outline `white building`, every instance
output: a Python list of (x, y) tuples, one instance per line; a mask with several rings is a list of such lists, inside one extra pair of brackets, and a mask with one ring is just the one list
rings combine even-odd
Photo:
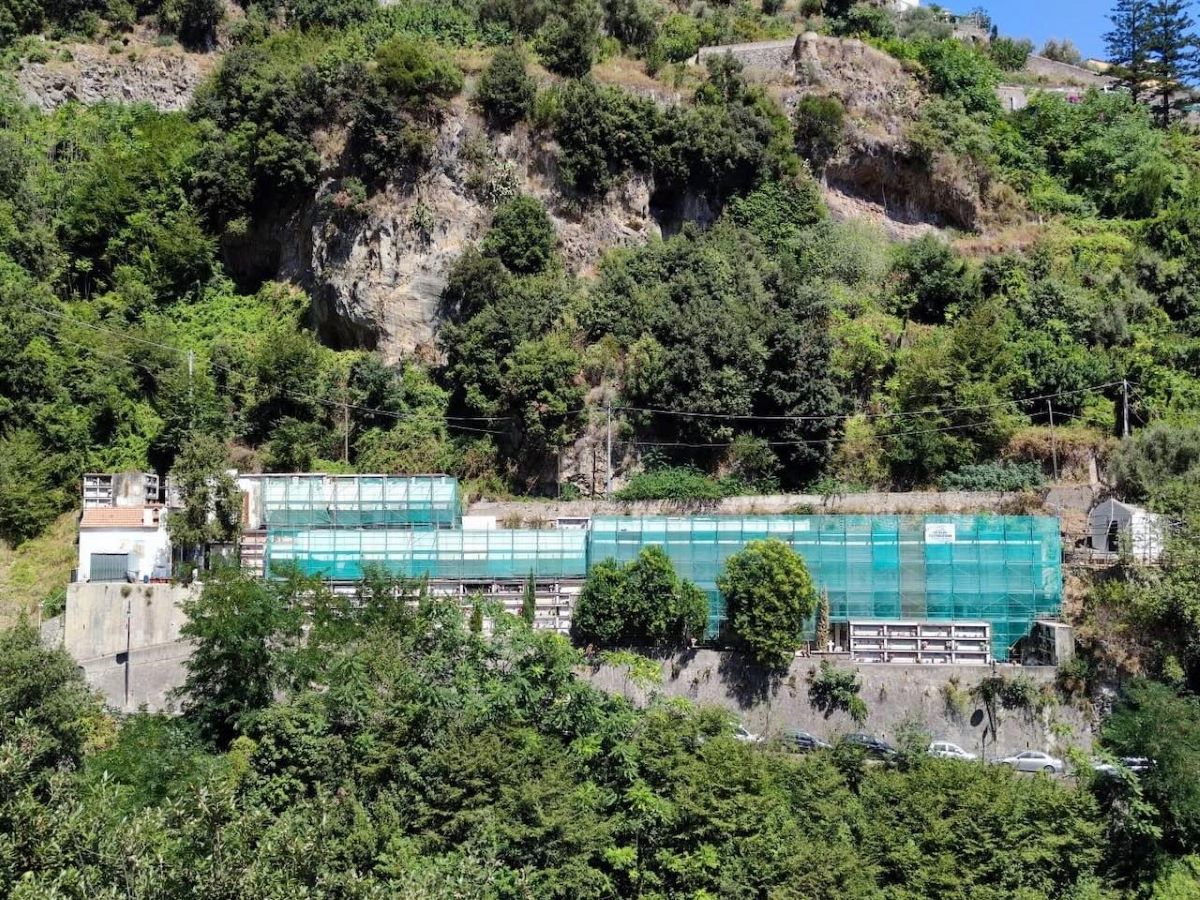
[(159, 480), (157, 476), (140, 473), (88, 474), (83, 479), (83, 511), (80, 522), (76, 581), (88, 582), (144, 581), (169, 578), (171, 573), (171, 549), (166, 527), (166, 510), (159, 501)]
[(1142, 508), (1110, 498), (1096, 506), (1089, 514), (1088, 524), (1089, 542), (1092, 550), (1115, 555), (1127, 551), (1136, 562), (1147, 564), (1157, 562), (1164, 551), (1168, 529), (1167, 520)]
[(889, 6), (895, 11), (900, 12), (906, 12), (919, 6), (921, 0), (890, 0)]

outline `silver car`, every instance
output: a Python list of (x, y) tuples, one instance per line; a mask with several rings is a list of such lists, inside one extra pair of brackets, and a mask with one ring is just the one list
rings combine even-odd
[(928, 753), (932, 756), (947, 759), (952, 759), (968, 761), (977, 760), (977, 755), (964, 750), (964, 749), (953, 743), (942, 741), (936, 741), (929, 744)]
[(995, 760), (997, 764), (1008, 765), (1021, 772), (1045, 772), (1051, 774), (1064, 774), (1066, 766), (1062, 760), (1040, 751), (1025, 751), (1015, 755)]

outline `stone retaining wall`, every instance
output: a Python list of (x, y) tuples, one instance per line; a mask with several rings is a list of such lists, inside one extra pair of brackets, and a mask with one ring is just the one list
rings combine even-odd
[[(725, 707), (737, 715), (751, 731), (768, 737), (795, 727), (826, 739), (862, 730), (894, 743), (903, 726), (914, 721), (924, 726), (933, 739), (953, 741), (967, 750), (992, 757), (1031, 749), (1063, 754), (1071, 747), (1090, 749), (1093, 739), (1091, 718), (1073, 705), (1058, 701), (1040, 712), (1002, 711), (995, 744), (986, 734), (988, 718), (982, 706), (970, 699), (970, 690), (994, 671), (988, 666), (897, 665), (836, 663), (841, 667), (858, 669), (862, 683), (860, 695), (869, 709), (868, 721), (860, 727), (841, 711), (827, 717), (813, 707), (809, 699), (809, 673), (818, 670), (819, 659), (798, 657), (785, 675), (770, 682), (739, 653), (698, 650), (660, 659), (662, 684), (646, 691), (631, 684), (625, 670), (602, 665), (586, 670), (585, 677), (598, 687), (643, 703), (654, 690), (702, 704)], [(1041, 687), (1055, 684), (1055, 669), (998, 665), (995, 671), (1010, 678), (1024, 674)]]

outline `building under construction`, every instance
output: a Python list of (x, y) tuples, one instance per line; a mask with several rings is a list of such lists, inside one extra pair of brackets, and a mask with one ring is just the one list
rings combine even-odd
[(707, 638), (719, 641), (725, 624), (725, 608), (716, 583), (727, 559), (752, 541), (774, 538), (791, 545), (805, 560), (819, 589), (829, 596), (834, 645), (864, 662), (962, 663), (1006, 660), (1037, 620), (1058, 615), (1062, 594), (1062, 554), (1058, 520), (1044, 516), (844, 516), (840, 515), (617, 517), (551, 522), (539, 529), (504, 528), (494, 519), (463, 517), (457, 482), (448, 476), (332, 476), (303, 474), (241, 477), (244, 515), (243, 564), (266, 575), (284, 565), (342, 584), (354, 583), (372, 566), (399, 577), (427, 579), (435, 593), (498, 600), (516, 612), (528, 578), (536, 583), (538, 627), (568, 631), (571, 612), (591, 566), (605, 559), (632, 560), (647, 546), (662, 546), (681, 576), (695, 582), (710, 598)]

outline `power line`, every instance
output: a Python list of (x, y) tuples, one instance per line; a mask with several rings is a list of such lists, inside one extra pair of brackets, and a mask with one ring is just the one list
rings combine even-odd
[[(337, 409), (348, 408), (401, 421), (425, 421), (433, 423), (444, 423), (446, 427), (465, 432), (492, 435), (504, 435), (503, 431), (474, 427), (460, 424), (456, 421), (448, 421), (445, 417), (423, 415), (416, 413), (401, 413), (349, 404), (292, 391), (282, 390), (282, 394), (294, 400), (316, 403)], [(161, 374), (158, 370), (113, 351), (71, 340), (58, 333), (47, 330), (46, 334), (51, 339), (74, 346), (110, 360), (120, 361), (154, 375)], [(115, 332), (65, 317), (58, 317), (118, 337), (126, 337)], [(186, 355), (190, 352), (164, 344), (156, 344), (135, 339), (135, 342), (170, 350)], [(215, 368), (236, 375), (243, 374), (224, 366), (209, 362)]]
[[(464, 431), (486, 434), (500, 435), (506, 432), (491, 429), (478, 428), (456, 424), (460, 421), (480, 421), (491, 422), (514, 418), (510, 416), (463, 417), (451, 416), (432, 416), (415, 413), (401, 413), (337, 401), (296, 391), (282, 390), (283, 394), (291, 399), (319, 404), (338, 409), (352, 409), (360, 412), (387, 417), (402, 421), (423, 420), (433, 422), (444, 422), (449, 427)], [(187, 358), (193, 352), (165, 343), (149, 341), (124, 334), (31, 304), (32, 308), (58, 319), (90, 329), (97, 332), (146, 346), (169, 351)], [(53, 332), (47, 332), (52, 338), (113, 359), (117, 359), (156, 375), (157, 370), (118, 354), (73, 341)], [(210, 368), (244, 378), (244, 373), (209, 360)]]
[(1117, 381), (1077, 389), (970, 406), (948, 407), (901, 412), (879, 413), (861, 413), (818, 415), (786, 415), (766, 416), (762, 415), (698, 412), (628, 406), (612, 407), (616, 410), (688, 418), (712, 418), (739, 421), (774, 421), (783, 422), (806, 421), (845, 421), (858, 418), (877, 419), (909, 418), (943, 413), (970, 412), (1002, 407), (1034, 403), (1098, 391), (1109, 387), (1120, 386), (1123, 382)]
[[(1112, 381), (1083, 388), (974, 405), (897, 412), (820, 415), (780, 415), (774, 416), (676, 410), (649, 407), (613, 406), (610, 411), (640, 413), (679, 418), (697, 418), (744, 422), (843, 422), (855, 419), (880, 420), (906, 419), (950, 413), (971, 412), (1043, 402), (1100, 391), (1112, 387), (1132, 386), (1132, 382)], [(489, 424), (520, 419), (512, 415), (480, 416), (451, 416), (402, 413), (342, 402), (300, 392), (284, 390), (283, 395), (296, 400), (313, 403), (344, 411), (351, 409), (366, 414), (377, 415), (401, 421), (443, 422), (449, 427), (462, 431), (501, 436), (505, 431), (456, 424), (462, 422), (480, 422)], [(67, 314), (31, 304), (31, 308), (54, 318), (123, 340), (185, 356), (193, 352), (164, 342), (148, 340), (83, 321)], [(688, 448), (711, 448), (730, 447), (732, 443), (698, 443), (659, 441), (631, 441), (633, 445)], [(976, 423), (910, 432), (879, 433), (880, 438), (917, 434), (945, 432), (980, 427), (989, 423)], [(772, 446), (819, 446), (827, 443), (828, 439), (794, 439), (766, 442)], [(238, 377), (246, 377), (243, 373), (209, 359), (210, 368)], [(564, 417), (596, 412), (593, 408), (586, 407), (547, 415)], [(152, 373), (153, 369), (122, 356), (109, 353), (113, 357)], [(54, 335), (58, 339), (98, 353), (94, 348)], [(1075, 418), (1064, 411), (1059, 415)]]

